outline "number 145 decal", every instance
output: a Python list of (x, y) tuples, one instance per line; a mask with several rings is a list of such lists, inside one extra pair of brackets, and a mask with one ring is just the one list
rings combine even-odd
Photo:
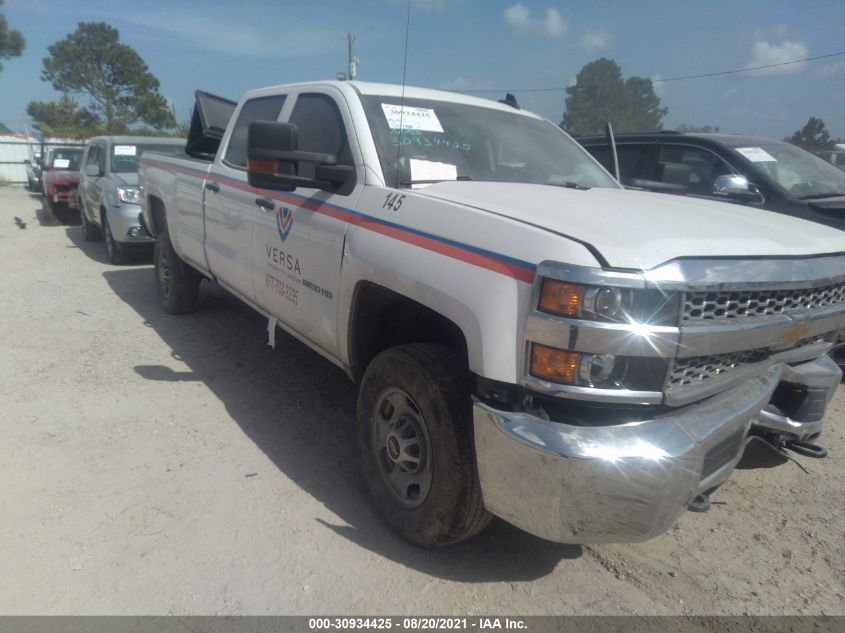
[(406, 194), (390, 193), (387, 196), (382, 208), (386, 208), (394, 212), (399, 210), (406, 197)]

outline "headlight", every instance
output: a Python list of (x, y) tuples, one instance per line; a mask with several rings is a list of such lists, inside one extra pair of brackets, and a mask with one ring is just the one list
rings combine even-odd
[(120, 202), (138, 204), (140, 204), (140, 191), (138, 187), (131, 186), (129, 187), (117, 187), (117, 195)]
[(627, 372), (627, 359), (623, 357), (616, 357), (610, 354), (591, 354), (568, 351), (534, 343), (531, 347), (530, 373), (535, 377), (556, 383), (587, 387), (608, 388), (620, 388)]
[(542, 283), (537, 307), (540, 311), (569, 318), (624, 324), (676, 325), (679, 317), (679, 296), (651, 289), (637, 289), (583, 285), (555, 279), (545, 278)]

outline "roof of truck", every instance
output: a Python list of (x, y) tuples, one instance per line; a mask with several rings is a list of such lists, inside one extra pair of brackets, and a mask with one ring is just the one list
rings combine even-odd
[[(354, 81), (327, 80), (270, 86), (250, 91), (246, 94), (271, 92), (278, 89), (287, 89), (314, 86), (333, 86), (345, 92), (351, 88), (360, 95), (398, 98), (403, 96), (408, 99), (423, 99), (437, 101), (444, 101), (494, 109), (509, 112), (517, 112), (535, 118), (543, 118), (538, 115), (529, 111), (514, 108), (490, 98), (482, 98), (454, 92), (406, 85)], [(506, 94), (502, 93), (500, 97), (504, 98)]]

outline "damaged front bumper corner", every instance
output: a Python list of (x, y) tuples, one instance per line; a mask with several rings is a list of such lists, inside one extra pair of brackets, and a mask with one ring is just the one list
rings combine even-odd
[(526, 413), (499, 411), (477, 400), (474, 405), (474, 429), (478, 468), (485, 506), (492, 513), (536, 536), (557, 542), (578, 543), (625, 542), (643, 541), (666, 531), (696, 496), (725, 482), (741, 457), (748, 432), (770, 400), (781, 379), (782, 367), (773, 367), (769, 372), (705, 400), (644, 421), (614, 426), (575, 426), (545, 420)]

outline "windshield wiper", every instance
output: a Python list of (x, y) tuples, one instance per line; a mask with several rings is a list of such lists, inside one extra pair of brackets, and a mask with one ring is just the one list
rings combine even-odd
[(829, 193), (815, 194), (798, 197), (799, 200), (810, 200), (828, 198), (845, 196), (845, 192), (827, 192)]
[(442, 182), (465, 181), (469, 181), (474, 180), (468, 176), (458, 176), (454, 179), (430, 179), (410, 180), (400, 181), (400, 186), (407, 186), (423, 184), (434, 184)]
[(588, 190), (592, 187), (585, 186), (571, 181), (560, 183), (547, 183), (556, 186), (573, 189), (580, 190)]

